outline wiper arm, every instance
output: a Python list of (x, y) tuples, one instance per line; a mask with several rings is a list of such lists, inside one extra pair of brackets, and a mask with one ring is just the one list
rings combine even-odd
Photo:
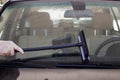
[(55, 67), (64, 68), (68, 68), (66, 69), (71, 68), (77, 68), (80, 69), (78, 68), (82, 69), (80, 68), (85, 69), (120, 69), (120, 65), (116, 65), (108, 64), (60, 64)]
[(0, 64), (0, 68), (50, 68), (52, 67), (48, 66), (41, 64), (28, 63), (22, 62), (19, 60), (17, 61), (2, 61)]
[(0, 68), (67, 68), (67, 69), (71, 68), (75, 68), (76, 70), (76, 68), (81, 69), (120, 69), (120, 65), (105, 64), (90, 64), (92, 63), (86, 64), (63, 64), (65, 63), (61, 64), (63, 63), (58, 63), (54, 65), (49, 66), (47, 65), (41, 64), (31, 63), (27, 63), (23, 61), (25, 60), (17, 60), (15, 61), (6, 61), (2, 63), (0, 63)]
[[(66, 57), (70, 56), (68, 57), (73, 56), (80, 56), (80, 54), (78, 53), (62, 54), (54, 53), (56, 54), (42, 56), (38, 57), (23, 59), (18, 59), (8, 60), (4, 60), (0, 61), (0, 69), (2, 67), (6, 68), (4, 67), (10, 67), (14, 68), (12, 67), (17, 68), (23, 68), (21, 67), (26, 68), (26, 67), (29, 68), (52, 68), (57, 66), (58, 65), (53, 65), (55, 66), (51, 65), (49, 66), (45, 64), (35, 64), (34, 61), (37, 60), (45, 59), (52, 58), (65, 57)], [(32, 61), (33, 61), (33, 62), (32, 63)]]

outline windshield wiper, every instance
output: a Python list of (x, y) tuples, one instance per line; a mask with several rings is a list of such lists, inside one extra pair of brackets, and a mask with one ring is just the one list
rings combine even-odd
[(37, 64), (31, 63), (27, 63), (19, 61), (2, 61), (0, 64), (0, 68), (50, 68), (52, 67), (42, 64)]
[[(57, 65), (52, 66), (54, 65), (50, 66), (52, 65), (48, 66), (50, 65), (46, 65), (46, 62), (45, 64), (41, 64), (41, 61), (40, 60), (45, 59), (54, 58), (65, 57), (76, 56), (80, 56), (80, 54), (75, 52), (76, 53), (68, 53), (70, 54), (63, 53), (65, 54), (61, 53), (63, 54), (59, 53), (56, 53), (49, 55), (42, 56), (29, 58), (21, 59), (6, 60), (1, 60), (0, 63), (0, 69), (2, 67), (3, 68), (7, 67), (8, 69), (8, 67), (13, 68), (23, 68), (21, 67), (26, 68), (52, 68), (56, 66)], [(39, 60), (39, 63), (40, 64), (36, 64), (33, 62), (37, 60)]]
[[(49, 55), (42, 56), (30, 58), (20, 59), (6, 60), (4, 60), (0, 61), (0, 67), (13, 67), (11, 68), (15, 67), (13, 68), (17, 67), (21, 68), (22, 67), (26, 68), (24, 67), (31, 68), (52, 68), (58, 66), (56, 65), (57, 64), (53, 65), (48, 64), (50, 65), (46, 65), (46, 63), (42, 64), (44, 63), (41, 64), (42, 61), (40, 60), (44, 59), (55, 58), (65, 57), (69, 57), (73, 56), (71, 57), (76, 56), (80, 56), (80, 54), (76, 52), (75, 53), (71, 53), (67, 54), (65, 53), (59, 54), (61, 53), (56, 53)], [(33, 62), (37, 61), (39, 60), (39, 64), (36, 64)]]
[(63, 68), (68, 68), (66, 69), (71, 68), (77, 68), (80, 69), (78, 68), (83, 69), (120, 69), (120, 65), (116, 65), (108, 64), (59, 64), (57, 65), (56, 66), (56, 67)]
[(95, 64), (91, 63), (86, 64), (82, 64), (78, 63), (80, 64), (68, 63), (70, 64), (66, 63), (68, 64), (64, 63), (54, 63), (54, 65), (51, 65), (51, 63), (49, 64), (50, 63), (45, 64), (47, 63), (42, 64), (44, 63), (41, 64), (40, 60), (39, 63), (40, 64), (37, 64), (33, 62), (34, 63), (30, 62), (26, 62), (25, 60), (15, 60), (17, 61), (13, 60), (15, 61), (7, 61), (0, 63), (0, 68), (68, 68), (66, 69), (72, 68), (77, 69), (75, 68), (80, 69), (120, 69), (120, 65), (106, 64), (101, 64), (103, 63), (99, 64)]

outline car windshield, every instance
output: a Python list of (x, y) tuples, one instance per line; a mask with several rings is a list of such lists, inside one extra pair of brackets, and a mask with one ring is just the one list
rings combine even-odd
[[(114, 2), (106, 1), (100, 2), (96, 1), (92, 2), (81, 2), (78, 4), (74, 2), (47, 2), (29, 1), (29, 4), (25, 1), (20, 1), (13, 3), (9, 4), (1, 15), (0, 20), (0, 39), (5, 40), (11, 40), (13, 41), (21, 47), (24, 48), (44, 47), (45, 46), (54, 46), (67, 44), (71, 44), (78, 43), (78, 38), (79, 32), (83, 31), (85, 35), (85, 39), (87, 44), (89, 55), (90, 62), (95, 63), (112, 63), (119, 64), (120, 60), (120, 53), (119, 55), (120, 49), (120, 3), (118, 2)], [(78, 46), (66, 48), (53, 49), (36, 51), (32, 51), (26, 52), (23, 55), (19, 54), (14, 55), (16, 56), (8, 57), (0, 57), (0, 60), (4, 60), (23, 59), (34, 58), (38, 57), (41, 58), (34, 61), (37, 62), (51, 62), (57, 64), (55, 63), (76, 64), (80, 64), (82, 63), (81, 56), (82, 56)], [(59, 55), (55, 57), (44, 58), (42, 60), (41, 57), (45, 56), (46, 56), (50, 55)], [(63, 56), (58, 56), (61, 55)]]

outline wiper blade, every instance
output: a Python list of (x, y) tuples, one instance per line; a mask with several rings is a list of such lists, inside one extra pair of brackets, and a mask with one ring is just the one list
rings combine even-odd
[(41, 64), (27, 63), (19, 61), (4, 61), (0, 63), (0, 68), (50, 68), (52, 67), (48, 66)]
[(55, 67), (64, 68), (68, 68), (66, 69), (71, 68), (76, 68), (80, 69), (78, 68), (83, 69), (120, 69), (120, 65), (116, 65), (108, 64), (100, 64), (102, 65), (94, 64), (75, 64), (77, 65), (73, 64), (60, 64)]
[[(52, 66), (54, 65), (50, 66), (48, 66), (47, 64), (47, 66), (43, 64), (35, 64), (34, 62), (35, 60), (39, 60), (39, 63), (41, 59), (45, 59), (54, 58), (65, 57), (76, 56), (80, 56), (80, 54), (78, 53), (72, 53), (66, 54), (67, 53), (62, 54), (64, 53), (60, 54), (62, 53), (57, 54), (59, 53), (55, 53), (51, 55), (48, 55), (37, 57), (30, 58), (20, 59), (6, 60), (4, 60), (0, 61), (0, 67), (13, 67), (11, 68), (16, 67), (22, 68), (21, 67), (27, 68), (25, 67), (30, 68), (52, 68), (56, 66), (57, 65)], [(32, 62), (33, 60), (33, 64)]]
[(53, 65), (47, 66), (49, 65), (41, 64), (29, 63), (21, 62), (20, 60), (18, 61), (14, 61), (10, 62), (12, 61), (8, 62), (10, 61), (6, 62), (0, 64), (0, 68), (51, 68), (49, 69), (53, 68), (51, 69), (56, 68), (65, 68), (69, 69), (71, 68), (74, 69), (72, 68), (77, 69), (120, 69), (120, 65), (105, 64), (98, 64), (100, 65), (96, 64), (63, 64), (57, 63)]

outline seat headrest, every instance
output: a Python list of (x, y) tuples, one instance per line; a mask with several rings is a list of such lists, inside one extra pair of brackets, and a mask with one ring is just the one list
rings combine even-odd
[(104, 13), (95, 13), (93, 17), (93, 28), (96, 29), (113, 29), (113, 19), (111, 15), (112, 14)]
[(36, 27), (37, 28), (38, 27), (43, 28), (47, 28), (53, 26), (53, 24), (48, 13), (46, 12), (36, 12), (38, 11), (34, 12), (36, 11), (32, 12), (28, 15), (28, 22), (30, 25), (30, 27)]
[(74, 25), (72, 20), (60, 20), (59, 23), (59, 27), (68, 27), (72, 28), (73, 26)]

